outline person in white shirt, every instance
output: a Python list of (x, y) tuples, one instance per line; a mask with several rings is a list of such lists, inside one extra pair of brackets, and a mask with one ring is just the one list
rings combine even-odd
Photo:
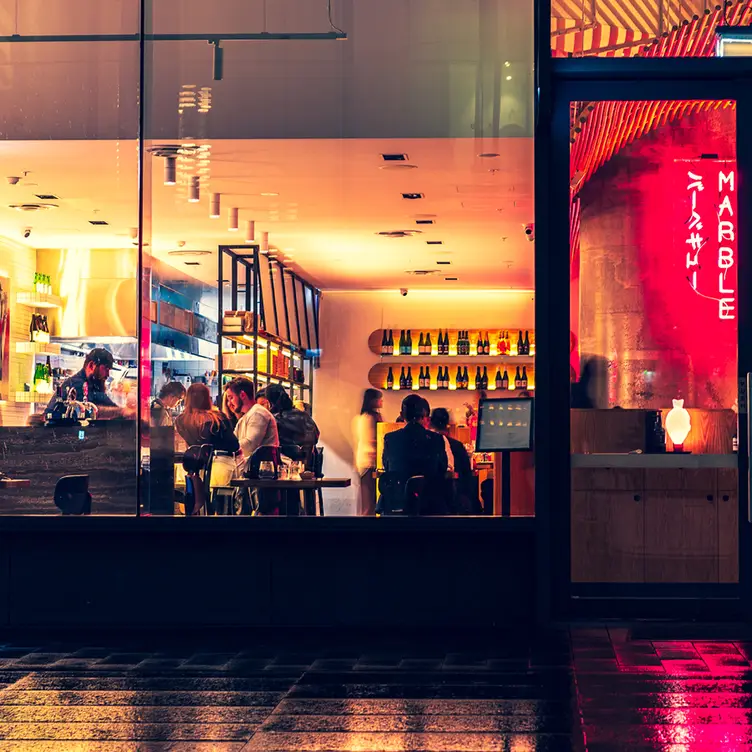
[(365, 390), (360, 414), (354, 420), (353, 430), (356, 448), (356, 466), (360, 479), (360, 494), (358, 515), (363, 516), (375, 515), (376, 506), (376, 482), (374, 475), (377, 465), (377, 423), (382, 421), (380, 410), (383, 406), (383, 395), (379, 390), (370, 388)]
[(267, 408), (256, 402), (254, 384), (250, 379), (243, 377), (238, 377), (229, 382), (226, 387), (227, 406), (236, 414), (240, 416), (235, 429), (235, 434), (239, 442), (242, 453), (239, 460), (239, 468), (244, 468), (248, 460), (256, 449), (263, 446), (279, 447), (278, 429), (275, 418)]

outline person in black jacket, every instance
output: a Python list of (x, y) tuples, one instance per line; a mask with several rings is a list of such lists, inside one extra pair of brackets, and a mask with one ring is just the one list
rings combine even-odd
[(453, 457), (454, 471), (457, 477), (454, 485), (453, 504), (453, 511), (457, 514), (478, 514), (482, 513), (469, 455), (463, 444), (449, 435), (449, 422), (450, 418), (448, 410), (440, 407), (433, 410), (430, 420), (431, 429), (437, 433), (446, 437), (449, 443)]
[(424, 490), (420, 497), (420, 514), (447, 514), (446, 489), (447, 458), (444, 441), (440, 435), (426, 429), (422, 424), (428, 414), (426, 401), (420, 395), (412, 394), (403, 399), (401, 412), (406, 424), (404, 428), (387, 434), (384, 438), (383, 463), (385, 474), (380, 485), (382, 496), (380, 510), (386, 513), (402, 506), (402, 499), (397, 497), (403, 492), (405, 483), (413, 476), (423, 476), (425, 480)]

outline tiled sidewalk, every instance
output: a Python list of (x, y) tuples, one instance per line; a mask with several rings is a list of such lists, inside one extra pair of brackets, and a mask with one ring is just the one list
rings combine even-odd
[(627, 630), (599, 628), (552, 632), (536, 637), (499, 637), (492, 646), (427, 642), (403, 647), (338, 643), (336, 647), (302, 645), (291, 639), (285, 650), (273, 645), (229, 649), (208, 635), (204, 646), (157, 646), (147, 643), (88, 647), (58, 644), (0, 645), (0, 750), (189, 752), (296, 752), (556, 752), (573, 749), (594, 752), (691, 752), (752, 750), (752, 645), (732, 642), (657, 642), (630, 639)]
[(574, 693), (568, 635), (559, 632), (534, 641), (512, 638), (470, 654), (457, 646), (422, 644), (403, 648), (371, 646), (307, 649), (284, 652), (273, 646), (234, 651), (216, 648), (217, 652), (171, 649), (150, 652), (141, 647), (69, 648), (60, 645), (4, 646), (0, 650), (0, 750), (145, 751), (249, 752), (338, 751), (527, 752), (553, 752), (583, 748), (580, 721), (573, 704)]

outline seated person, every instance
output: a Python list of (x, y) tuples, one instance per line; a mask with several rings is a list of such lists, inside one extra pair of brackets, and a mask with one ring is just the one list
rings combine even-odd
[(449, 412), (444, 408), (435, 408), (432, 413), (430, 419), (431, 429), (435, 432), (444, 436), (444, 440), (448, 443), (452, 454), (454, 472), (457, 476), (453, 501), (454, 511), (458, 514), (481, 514), (482, 510), (478, 498), (477, 490), (468, 453), (461, 442), (449, 436)]
[(151, 401), (151, 425), (154, 427), (166, 427), (173, 426), (174, 423), (171, 411), (185, 398), (186, 390), (182, 383), (175, 381), (171, 381), (164, 384), (161, 388), (157, 397)]
[(385, 474), (379, 486), (383, 496), (378, 507), (384, 512), (403, 507), (404, 484), (412, 476), (425, 476), (425, 484), (420, 503), (420, 514), (447, 514), (445, 487), (446, 483), (447, 459), (443, 437), (427, 430), (422, 424), (427, 416), (427, 402), (418, 394), (410, 394), (403, 400), (401, 414), (406, 424), (404, 428), (387, 434), (384, 438), (383, 463)]
[(175, 428), (188, 446), (210, 444), (214, 450), (235, 453), (239, 451), (240, 447), (238, 440), (233, 432), (231, 424), (224, 414), (214, 408), (209, 390), (205, 384), (199, 383), (194, 383), (187, 389), (185, 401), (185, 409), (175, 422)]

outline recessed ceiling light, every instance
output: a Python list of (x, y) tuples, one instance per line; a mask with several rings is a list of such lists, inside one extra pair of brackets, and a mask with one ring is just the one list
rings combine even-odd
[(420, 193), (414, 193), (401, 193), (403, 199), (410, 200), (416, 200), (424, 198), (424, 194)]
[(507, 68), (511, 66), (511, 62), (509, 61), (505, 61), (504, 63), (504, 67), (508, 67)]
[(211, 251), (207, 250), (198, 250), (180, 249), (178, 250), (173, 250), (168, 252), (168, 255), (173, 256), (186, 256), (184, 257), (194, 256), (192, 257), (211, 255)]
[(483, 158), (495, 158), (500, 156), (500, 154), (499, 153), (489, 152), (486, 152), (478, 154), (478, 157)]
[(428, 240), (430, 241), (426, 241), (428, 245), (443, 245), (443, 241), (439, 240)]
[(403, 162), (408, 161), (408, 155), (403, 153), (383, 153), (381, 156), (384, 161), (401, 161)]
[(512, 76), (511, 75), (507, 75), (506, 78), (507, 81), (511, 81), (512, 80)]

